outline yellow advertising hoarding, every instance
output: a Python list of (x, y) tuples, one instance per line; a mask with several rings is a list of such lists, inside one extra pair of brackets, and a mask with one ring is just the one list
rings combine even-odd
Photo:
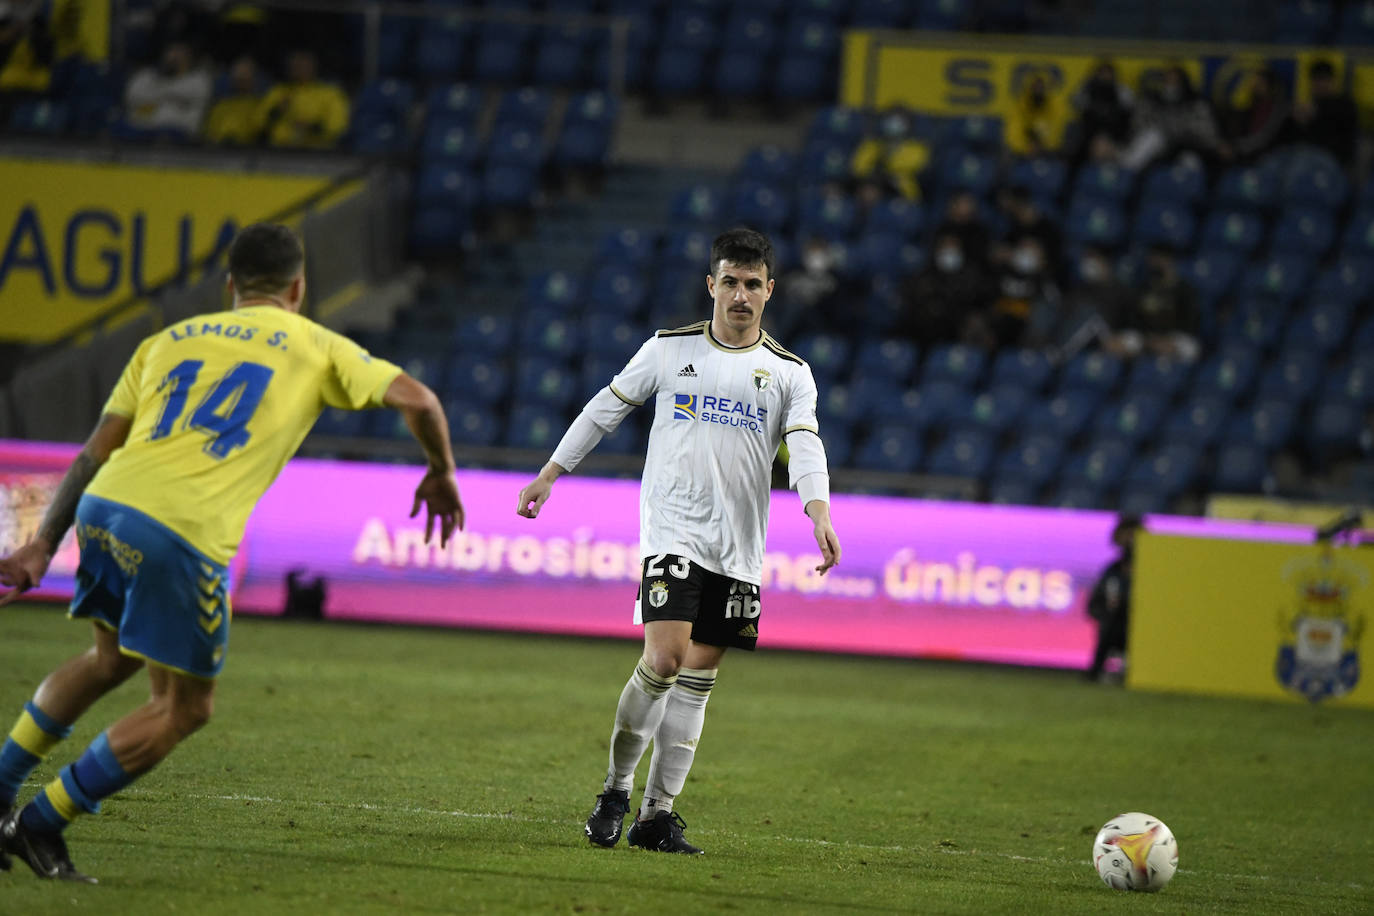
[(143, 295), (166, 280), (189, 277), (193, 263), (225, 248), (241, 225), (285, 211), (331, 185), (328, 178), (171, 169), (111, 164), (52, 162), (4, 157), (0, 163), (0, 247), (0, 340), (47, 342), (63, 336), (117, 302)]
[(1362, 672), (1368, 626), (1374, 616), (1374, 549), (1207, 539), (1144, 534), (1137, 543), (1130, 622), (1128, 686), (1147, 689), (1274, 699), (1374, 708), (1374, 685)]

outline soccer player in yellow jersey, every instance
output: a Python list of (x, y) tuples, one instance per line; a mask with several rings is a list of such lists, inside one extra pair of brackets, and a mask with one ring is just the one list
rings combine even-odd
[[(67, 530), (74, 524), (81, 554), (70, 615), (93, 620), (94, 647), (57, 668), (42, 682), (0, 750), (0, 869), (10, 868), (9, 854), (24, 860), (40, 877), (95, 882), (73, 867), (61, 833), (68, 823), (147, 772), (211, 717), (215, 678), (223, 665), (231, 620), (225, 575), (253, 508), (326, 406), (356, 409), (383, 405), (399, 410), (425, 452), (429, 467), (417, 488), (411, 516), (426, 505), (428, 541), (437, 519), (442, 543), (464, 522), (445, 416), (434, 393), (398, 368), (298, 314), (305, 292), (302, 247), (287, 227), (257, 223), (242, 230), (229, 251), (229, 285), (234, 309), (175, 324), (144, 340), (126, 367), (94, 431), (66, 474), (34, 539), (0, 562), (0, 606), (39, 583)], [(13, 806), (21, 783), (95, 701), (146, 666), (151, 680), (151, 700), (113, 724), (22, 809)]]

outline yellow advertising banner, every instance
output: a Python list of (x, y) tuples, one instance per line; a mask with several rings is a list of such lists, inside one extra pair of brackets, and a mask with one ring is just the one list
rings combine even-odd
[(193, 264), (226, 248), (241, 225), (280, 213), (330, 186), (329, 178), (221, 172), (91, 163), (59, 163), (3, 157), (0, 166), (0, 246), (0, 340), (40, 343), (58, 339), (114, 304), (144, 294), (162, 283), (176, 278), (189, 279)]
[(1366, 629), (1374, 613), (1374, 549), (1323, 545), (1204, 539), (1144, 534), (1137, 541), (1130, 623), (1127, 685), (1134, 688), (1250, 697), (1374, 708), (1374, 686), (1362, 671)]

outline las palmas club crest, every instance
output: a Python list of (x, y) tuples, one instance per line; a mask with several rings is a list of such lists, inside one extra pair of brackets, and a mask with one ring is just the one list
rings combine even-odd
[(1297, 590), (1293, 603), (1279, 612), (1281, 639), (1276, 666), (1276, 676), (1282, 685), (1314, 702), (1342, 696), (1352, 691), (1360, 677), (1358, 650), (1364, 627), (1364, 617), (1359, 608), (1369, 597), (1368, 573), (1361, 567), (1341, 560), (1328, 549), (1322, 556), (1292, 561), (1283, 569), (1283, 580)]

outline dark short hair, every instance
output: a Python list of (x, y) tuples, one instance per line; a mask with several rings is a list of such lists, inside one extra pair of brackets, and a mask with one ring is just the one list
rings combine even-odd
[(256, 223), (243, 228), (236, 237), (229, 251), (229, 271), (236, 290), (240, 295), (252, 293), (265, 294), (277, 293), (287, 288), (300, 271), (304, 258), (302, 245), (296, 233), (284, 225), (268, 223)]
[(764, 234), (746, 227), (737, 227), (728, 230), (717, 236), (713, 242), (710, 255), (710, 272), (713, 276), (724, 259), (742, 267), (764, 266), (768, 278), (773, 277), (774, 263), (774, 253), (772, 244)]
[(1333, 65), (1329, 60), (1323, 59), (1318, 59), (1309, 66), (1308, 72), (1309, 78), (1334, 78), (1335, 74), (1335, 69)]

